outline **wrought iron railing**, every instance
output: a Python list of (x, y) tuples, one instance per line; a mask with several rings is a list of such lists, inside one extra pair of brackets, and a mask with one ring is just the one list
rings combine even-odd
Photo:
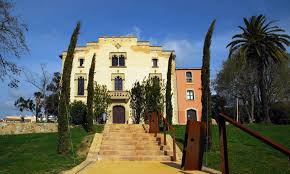
[(250, 129), (243, 125), (226, 115), (222, 113), (220, 113), (217, 117), (216, 119), (219, 127), (220, 145), (221, 159), (221, 163), (222, 173), (225, 174), (229, 174), (228, 154), (227, 147), (226, 125), (225, 123), (226, 121), (237, 127), (243, 131), (254, 137), (258, 139), (264, 143), (281, 152), (288, 156), (290, 161), (290, 149), (289, 149), (278, 143), (269, 138), (264, 136), (257, 132)]
[[(173, 142), (172, 145), (173, 145), (172, 149), (173, 149), (172, 161), (176, 161), (176, 132), (174, 128), (162, 114), (160, 114), (159, 117), (160, 118), (162, 119), (163, 125), (162, 124), (163, 128), (163, 142), (164, 146), (167, 145), (166, 134), (168, 133), (170, 134), (171, 132)], [(155, 136), (157, 136), (157, 133), (155, 133)]]

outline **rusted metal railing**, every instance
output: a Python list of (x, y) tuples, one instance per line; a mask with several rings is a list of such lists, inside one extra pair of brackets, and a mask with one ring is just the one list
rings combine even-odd
[(170, 134), (170, 131), (172, 136), (173, 142), (173, 152), (172, 161), (176, 161), (176, 132), (174, 128), (168, 121), (165, 117), (161, 116), (163, 115), (161, 114), (160, 113), (159, 118), (161, 118), (163, 122), (163, 137), (164, 135), (163, 141), (164, 139), (163, 144), (166, 145), (167, 145), (166, 135), (168, 131)]
[(229, 174), (228, 156), (227, 147), (226, 127), (226, 121), (237, 127), (243, 131), (256, 138), (275, 149), (283, 153), (289, 157), (289, 161), (290, 159), (290, 149), (289, 149), (278, 143), (269, 138), (266, 137), (262, 135), (256, 131), (254, 131), (241, 124), (228, 116), (222, 113), (220, 113), (217, 118), (218, 125), (219, 127), (220, 143), (221, 161), (222, 161), (221, 165), (222, 171), (223, 174)]

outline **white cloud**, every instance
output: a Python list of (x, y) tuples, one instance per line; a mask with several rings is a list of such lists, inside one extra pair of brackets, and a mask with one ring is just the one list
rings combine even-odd
[(142, 31), (138, 26), (133, 26), (132, 31), (126, 35), (131, 35), (135, 36), (139, 39), (141, 39), (141, 35)]
[(174, 50), (176, 55), (177, 66), (182, 67), (200, 67), (201, 65), (201, 59), (200, 57), (201, 53), (202, 45), (200, 42), (196, 42), (190, 41), (186, 39), (166, 39), (166, 40), (161, 42), (161, 46), (162, 45), (164, 49)]

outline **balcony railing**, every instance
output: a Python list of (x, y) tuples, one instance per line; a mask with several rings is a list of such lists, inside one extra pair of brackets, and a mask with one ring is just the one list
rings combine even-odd
[(111, 99), (123, 99), (128, 100), (130, 96), (129, 91), (109, 91), (109, 96), (110, 94)]

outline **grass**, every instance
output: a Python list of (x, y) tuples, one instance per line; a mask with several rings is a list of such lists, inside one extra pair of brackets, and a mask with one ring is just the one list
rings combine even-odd
[[(227, 130), (229, 163), (230, 173), (237, 174), (247, 173), (250, 174), (283, 174), (290, 173), (290, 162), (288, 159), (288, 157), (276, 150), (249, 135), (237, 128), (231, 125), (227, 125)], [(263, 135), (267, 136), (289, 148), (290, 148), (290, 125), (276, 125), (254, 124), (246, 125), (250, 128), (259, 132)], [(213, 140), (213, 144), (212, 148), (210, 152), (205, 153), (204, 158), (203, 165), (219, 170), (220, 170), (220, 161), (219, 140), (218, 127), (213, 125), (212, 132)], [(177, 137), (178, 144), (181, 148), (183, 142), (185, 130), (185, 126), (175, 126)]]
[[(30, 173), (60, 173), (60, 171), (66, 170), (71, 168), (82, 162), (86, 157), (86, 153), (77, 153), (80, 151), (86, 151), (91, 143), (93, 135), (88, 135), (81, 126), (77, 126), (71, 129), (71, 136), (73, 144), (73, 148), (75, 153), (70, 153), (66, 155), (61, 155), (57, 154), (56, 150), (57, 144), (57, 133), (38, 133), (18, 135), (4, 135), (0, 136), (0, 173), (13, 173), (17, 174)], [(103, 129), (103, 125), (96, 125), (96, 132), (101, 132)]]

